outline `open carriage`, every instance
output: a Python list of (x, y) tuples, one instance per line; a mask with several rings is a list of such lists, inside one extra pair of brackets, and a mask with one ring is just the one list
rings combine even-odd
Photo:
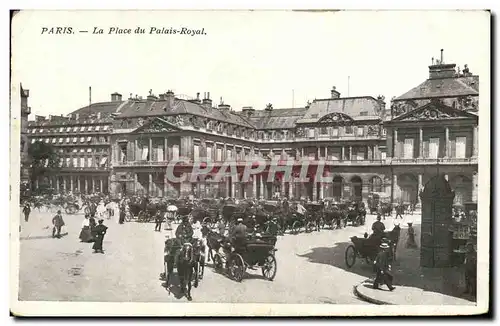
[(365, 259), (366, 264), (372, 265), (380, 249), (380, 245), (383, 243), (387, 243), (389, 245), (390, 259), (395, 261), (396, 257), (396, 251), (401, 228), (397, 224), (391, 231), (387, 232), (380, 236), (371, 235), (369, 238), (367, 233), (361, 238), (354, 236), (350, 238), (352, 243), (346, 248), (345, 255), (345, 261), (348, 268), (350, 268), (355, 264), (356, 258)]
[(216, 271), (220, 272), (223, 271), (225, 265), (229, 277), (238, 282), (241, 282), (244, 277), (247, 268), (253, 269), (260, 268), (264, 278), (271, 281), (275, 278), (277, 270), (277, 263), (275, 255), (276, 249), (275, 250), (276, 237), (270, 236), (265, 237), (258, 237), (248, 240), (245, 248), (236, 250), (227, 241), (223, 246), (222, 250), (214, 256), (214, 264)]
[(325, 222), (324, 221), (324, 207), (322, 204), (318, 203), (306, 203), (305, 207), (307, 211), (307, 217), (306, 232), (309, 232), (314, 230), (315, 229), (319, 232), (320, 228), (324, 227)]

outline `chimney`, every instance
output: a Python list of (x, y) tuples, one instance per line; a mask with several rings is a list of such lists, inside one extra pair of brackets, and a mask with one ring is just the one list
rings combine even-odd
[(174, 101), (175, 99), (174, 92), (170, 90), (169, 89), (165, 95), (166, 101), (167, 99), (168, 108), (173, 108), (174, 106)]
[(159, 95), (159, 100), (161, 101), (165, 101), (165, 95), (166, 94), (162, 93), (160, 94)]
[(446, 64), (444, 63), (443, 54), (443, 49), (441, 49), (441, 53), (440, 60), (435, 60), (435, 64), (429, 66), (429, 79), (450, 78), (454, 77), (456, 74), (456, 64)]
[(196, 94), (196, 101), (197, 103), (201, 103), (200, 97), (200, 93), (198, 91)]
[(333, 86), (331, 92), (331, 98), (334, 99), (340, 98), (340, 93), (337, 91), (335, 86)]
[(249, 117), (252, 116), (255, 111), (252, 106), (247, 106), (242, 108), (242, 113), (247, 116)]
[(122, 100), (122, 95), (116, 92), (111, 94), (111, 101), (114, 102), (121, 102)]
[(149, 93), (146, 99), (147, 99), (147, 102), (152, 102), (157, 100), (158, 98), (153, 94), (151, 88), (149, 92)]
[(272, 104), (270, 102), (268, 105), (267, 103), (265, 110), (270, 112), (271, 111), (273, 110)]
[(377, 98), (377, 102), (378, 100), (379, 102), (384, 104), (386, 103), (385, 101), (385, 97), (383, 95), (379, 95)]
[(207, 92), (202, 102), (202, 103), (205, 107), (210, 108), (212, 107), (212, 100), (210, 98), (210, 92)]
[(35, 115), (35, 121), (38, 122), (43, 122), (47, 119), (46, 118), (45, 116), (41, 116)]
[(229, 112), (231, 107), (230, 105), (226, 104), (220, 104), (218, 107), (218, 109), (225, 112)]

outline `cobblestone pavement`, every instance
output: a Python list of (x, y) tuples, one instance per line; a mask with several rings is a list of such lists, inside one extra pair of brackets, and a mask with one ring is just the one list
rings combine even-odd
[[(104, 224), (109, 227), (104, 243), (105, 254), (92, 254), (91, 244), (80, 243), (78, 238), (83, 214), (63, 215), (66, 225), (63, 229), (64, 237), (55, 240), (51, 236), (51, 219), (54, 214), (34, 211), (28, 223), (22, 221), (20, 248), (20, 281), (19, 300), (100, 301), (104, 302), (121, 301), (148, 302), (183, 302), (185, 298), (179, 298), (165, 289), (159, 275), (163, 270), (163, 245), (167, 231), (154, 232), (154, 223), (143, 224), (132, 222), (119, 225), (115, 219), (105, 220)], [(205, 270), (205, 276), (198, 287), (192, 290), (193, 302), (256, 303), (310, 303), (367, 304), (353, 295), (353, 286), (363, 281), (372, 273), (370, 267), (359, 261), (350, 269), (346, 267), (344, 255), (352, 235), (362, 236), (371, 226), (375, 216), (368, 216), (366, 226), (358, 227), (349, 226), (341, 230), (324, 230), (307, 234), (287, 235), (278, 238), (276, 257), (278, 266), (276, 278), (271, 282), (263, 279), (259, 271), (249, 271), (242, 282), (238, 283), (221, 274), (215, 273), (210, 264)], [(386, 226), (390, 230), (392, 221), (386, 220)]]

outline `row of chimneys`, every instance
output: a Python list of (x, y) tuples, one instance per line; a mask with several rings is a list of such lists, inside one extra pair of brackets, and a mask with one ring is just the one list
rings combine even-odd
[(431, 60), (431, 64), (429, 67), (429, 79), (451, 78), (456, 77), (467, 77), (472, 76), (472, 73), (470, 72), (467, 64), (464, 65), (464, 69), (460, 72), (460, 68), (456, 69), (456, 64), (447, 64), (444, 62), (443, 49), (440, 49), (440, 60), (433, 58)]
[[(44, 122), (48, 121), (53, 122), (65, 122), (71, 120), (79, 120), (80, 118), (84, 119), (89, 118), (89, 115), (80, 115), (79, 113), (75, 113), (68, 116), (59, 115), (61, 116), (49, 115), (49, 116), (48, 120), (46, 116), (43, 116), (35, 115), (35, 121), (38, 122)], [(93, 118), (100, 119), (101, 119), (101, 112), (97, 112), (94, 116), (96, 116)]]

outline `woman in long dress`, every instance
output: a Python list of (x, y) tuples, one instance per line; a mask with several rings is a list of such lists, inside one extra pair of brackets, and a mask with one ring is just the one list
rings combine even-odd
[(90, 242), (93, 240), (92, 239), (89, 216), (85, 214), (85, 218), (83, 222), (82, 223), (82, 228), (79, 237), (82, 243), (83, 242)]
[(416, 248), (418, 247), (415, 240), (415, 230), (413, 229), (412, 222), (408, 222), (407, 238), (406, 241), (406, 248)]

